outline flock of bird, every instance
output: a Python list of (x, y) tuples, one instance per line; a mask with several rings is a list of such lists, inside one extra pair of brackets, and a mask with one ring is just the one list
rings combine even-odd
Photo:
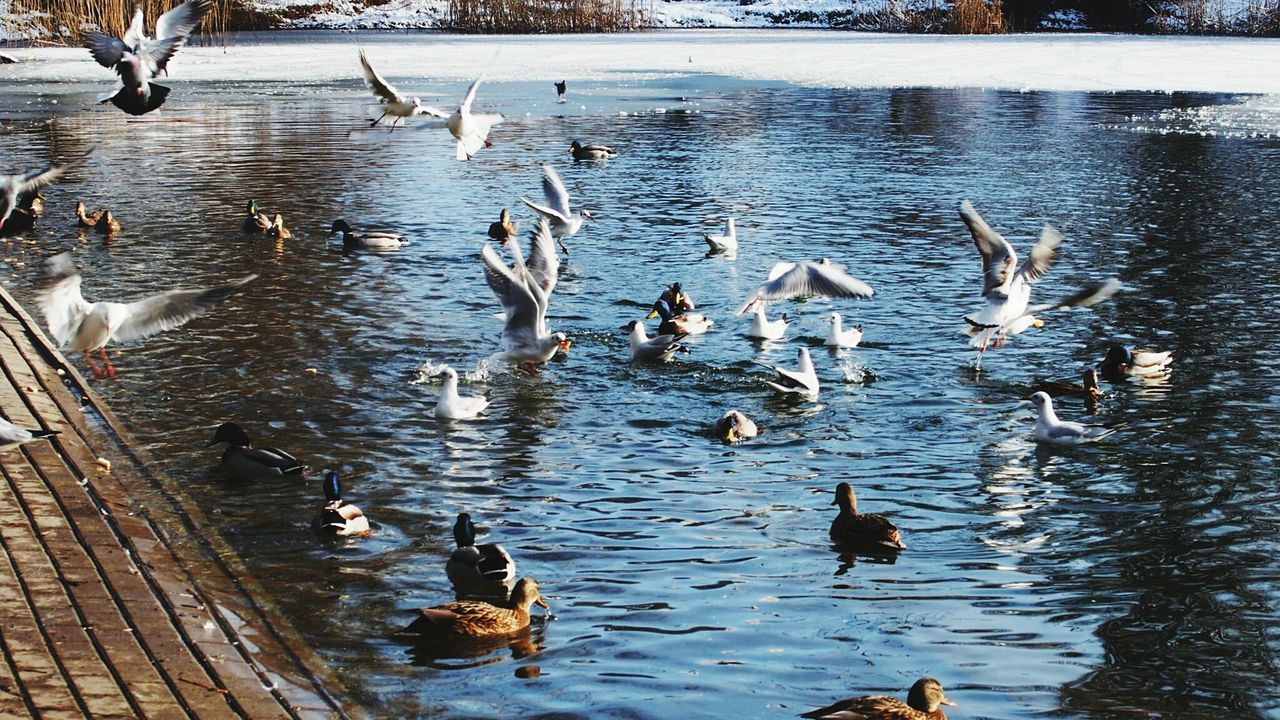
[[(503, 331), (494, 357), (531, 374), (572, 344), (564, 332), (552, 332), (548, 315), (566, 242), (593, 218), (589, 210), (574, 207), (564, 183), (550, 163), (542, 166), (543, 202), (521, 199), (538, 217), (525, 256), (511, 214), (504, 208), (487, 233), (510, 254), (510, 264), (492, 244), (482, 247), (480, 261), (487, 282), (502, 309)], [(66, 252), (46, 259), (38, 300), (52, 336), (62, 348), (81, 352), (95, 378), (116, 375), (105, 349), (108, 343), (136, 341), (180, 325), (220, 304), (255, 278), (254, 274), (204, 288), (172, 290), (132, 302), (86, 301), (81, 292), (81, 277)], [(529, 629), (531, 605), (547, 607), (533, 578), (518, 580), (513, 557), (498, 544), (476, 544), (476, 530), (470, 515), (462, 513), (453, 528), (457, 547), (444, 568), (460, 599), (420, 611), (405, 633), (434, 640), (456, 641), (521, 633)], [(984, 306), (964, 317), (971, 344), (981, 355), (1041, 322), (1036, 314), (1099, 303), (1120, 289), (1114, 278), (1092, 283), (1050, 303), (1031, 305), (1032, 286), (1052, 267), (1063, 237), (1048, 224), (1020, 267), (1016, 250), (965, 201), (958, 211), (982, 260)], [(85, 41), (95, 61), (117, 72), (120, 82), (104, 100), (135, 116), (163, 105), (170, 89), (153, 82), (211, 7), (211, 0), (187, 0), (157, 19), (154, 38), (145, 35), (141, 8), (122, 39), (95, 32)], [(777, 341), (787, 332), (788, 315), (769, 319), (766, 306), (797, 298), (874, 298), (875, 290), (834, 262), (826, 260), (777, 263), (737, 310), (737, 316), (752, 313), (748, 337)], [(365, 81), (381, 104), (382, 114), (370, 123), (375, 127), (390, 116), (389, 133), (409, 118), (422, 114), (443, 120), (456, 141), (456, 159), (469, 160), (490, 143), (489, 132), (503, 116), (472, 111), (481, 80), (473, 81), (457, 108), (447, 113), (401, 93), (377, 72), (363, 49), (357, 53)], [(666, 362), (690, 349), (681, 341), (715, 327), (678, 282), (665, 287), (646, 318), (628, 322), (628, 357), (631, 362)], [(1099, 396), (1098, 371), (1089, 368), (1082, 382), (1043, 382), (1026, 398), (1037, 408), (1036, 441), (1072, 446), (1097, 441), (1117, 429), (1059, 420), (1051, 397), (1071, 394), (1091, 400)], [(230, 422), (219, 425), (209, 446), (226, 445), (220, 463), (230, 475), (265, 478), (303, 477), (309, 468), (283, 449), (254, 445), (242, 427)], [(812, 718), (946, 718), (938, 706), (951, 705), (937, 680), (922, 678), (911, 688), (906, 702), (886, 697), (858, 697), (804, 714)], [(832, 504), (840, 508), (828, 531), (833, 542), (877, 553), (894, 553), (907, 548), (896, 525), (881, 514), (860, 513), (852, 485), (840, 482)], [(44, 210), (40, 190), (61, 178), (79, 160), (0, 178), (0, 235), (25, 233)], [(323, 473), (325, 502), (314, 524), (318, 531), (344, 537), (369, 535), (370, 523), (359, 509), (344, 500), (337, 472)], [(1113, 346), (1098, 367), (1111, 382), (1158, 379), (1168, 376), (1171, 354)], [(809, 349), (800, 347), (794, 367), (771, 366), (766, 385), (777, 392), (812, 401), (822, 390)], [(491, 404), (487, 396), (460, 396), (458, 372), (446, 365), (434, 414), (446, 422), (481, 418)], [(394, 251), (408, 242), (402, 234), (381, 230), (358, 231), (339, 219), (330, 227), (330, 235), (341, 234), (345, 251)], [(712, 426), (713, 435), (734, 444), (759, 435), (758, 425), (739, 410), (730, 410)], [(269, 215), (250, 200), (243, 221), (244, 231), (290, 237), (280, 214)], [(845, 327), (841, 313), (831, 312), (825, 346), (853, 349), (862, 341), (863, 326)], [(722, 234), (704, 236), (709, 253), (735, 259), (740, 245), (734, 218), (727, 218)], [(106, 233), (119, 232), (120, 224), (105, 208), (91, 213), (79, 202), (75, 211), (79, 225)], [(24, 430), (0, 419), (0, 450), (56, 434)], [(618, 155), (611, 147), (574, 142), (569, 149), (575, 161), (606, 162)], [(658, 335), (649, 337), (644, 320), (659, 318)], [(557, 96), (563, 100), (568, 83), (556, 82)]]

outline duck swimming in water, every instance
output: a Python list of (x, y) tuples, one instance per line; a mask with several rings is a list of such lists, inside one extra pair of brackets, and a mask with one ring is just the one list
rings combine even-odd
[(575, 161), (600, 161), (610, 159), (617, 157), (618, 153), (608, 146), (604, 145), (594, 144), (582, 145), (579, 140), (574, 139), (568, 151), (573, 157)]
[(1037, 382), (1033, 387), (1033, 392), (1037, 391), (1042, 392), (1052, 397), (1062, 397), (1067, 396), (1082, 397), (1088, 399), (1097, 399), (1103, 395), (1098, 383), (1098, 372), (1091, 368), (1084, 371), (1082, 384), (1066, 380), (1049, 380)]
[(939, 709), (941, 705), (956, 707), (955, 703), (947, 699), (940, 683), (932, 678), (921, 678), (909, 690), (907, 702), (885, 696), (865, 696), (843, 700), (822, 708), (803, 713), (801, 717), (819, 720), (947, 720), (947, 716)]
[(1111, 345), (1099, 367), (1103, 377), (1112, 382), (1119, 382), (1131, 377), (1141, 379), (1162, 379), (1168, 377), (1172, 360), (1172, 353), (1138, 348), (1131, 349), (1121, 345)]
[(208, 443), (207, 448), (225, 442), (227, 446), (221, 459), (221, 466), (232, 474), (250, 477), (302, 477), (308, 468), (290, 454), (282, 450), (271, 447), (253, 447), (248, 436), (240, 426), (233, 422), (226, 422), (218, 427), (212, 441)]
[(344, 220), (339, 219), (334, 221), (330, 231), (330, 237), (338, 232), (342, 234), (343, 247), (345, 251), (359, 250), (376, 251), (391, 251), (399, 249), (408, 243), (404, 236), (395, 232), (378, 230), (362, 232), (354, 232), (349, 224)]
[(370, 535), (370, 527), (367, 519), (359, 508), (343, 500), (338, 473), (334, 471), (325, 472), (323, 487), (327, 502), (314, 523), (316, 531), (341, 537), (356, 536), (364, 537)]
[(503, 636), (521, 632), (530, 626), (530, 609), (533, 604), (549, 608), (541, 596), (538, 583), (532, 578), (526, 577), (516, 583), (506, 607), (497, 606), (484, 601), (470, 600), (456, 601), (418, 611), (418, 617), (407, 627), (406, 632), (442, 641)]
[(896, 526), (882, 514), (858, 513), (856, 497), (850, 483), (842, 482), (836, 485), (834, 505), (839, 505), (839, 513), (832, 523), (828, 534), (834, 542), (858, 545), (871, 545), (894, 551), (906, 549)]
[(712, 433), (718, 438), (729, 444), (735, 444), (743, 440), (755, 437), (760, 433), (755, 423), (742, 412), (735, 410), (730, 410), (712, 425)]
[(698, 335), (706, 333), (715, 323), (701, 313), (683, 313), (675, 316), (666, 301), (660, 299), (654, 302), (652, 311), (648, 315), (647, 320), (657, 316), (663, 318), (657, 332), (664, 335)]
[(460, 594), (480, 595), (500, 595), (505, 598), (516, 578), (516, 565), (509, 553), (500, 545), (495, 543), (475, 545), (476, 529), (469, 513), (459, 513), (452, 532), (457, 546), (446, 565), (446, 573), (455, 588)]

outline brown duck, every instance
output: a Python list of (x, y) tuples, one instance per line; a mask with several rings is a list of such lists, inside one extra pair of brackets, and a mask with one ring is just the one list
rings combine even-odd
[(1060, 397), (1069, 396), (1082, 397), (1086, 399), (1096, 399), (1103, 395), (1098, 383), (1099, 377), (1097, 371), (1091, 368), (1085, 371), (1083, 377), (1083, 383), (1077, 383), (1066, 380), (1049, 380), (1037, 382), (1033, 388), (1033, 392), (1037, 391), (1044, 392), (1052, 397)]
[(512, 220), (508, 210), (504, 208), (500, 214), (500, 219), (496, 222), (490, 224), (487, 233), (489, 237), (504, 244), (507, 240), (517, 237), (517, 226)]
[(879, 514), (860, 514), (857, 509), (857, 501), (852, 487), (847, 482), (840, 482), (836, 488), (834, 505), (839, 505), (840, 511), (830, 527), (830, 538), (838, 543), (873, 545), (892, 550), (901, 550), (906, 548), (895, 525), (891, 521)]
[(907, 702), (885, 696), (866, 696), (843, 700), (822, 708), (803, 713), (801, 717), (822, 720), (946, 720), (947, 716), (939, 708), (940, 704), (955, 707), (955, 703), (946, 698), (941, 684), (933, 678), (921, 678), (909, 690)]
[(76, 207), (76, 213), (79, 226), (84, 227), (96, 227), (101, 218), (105, 215), (106, 211), (102, 208), (98, 208), (91, 214), (86, 213), (86, 207), (82, 201), (78, 201)]
[(549, 608), (540, 595), (538, 583), (532, 578), (526, 577), (517, 582), (513, 590), (507, 607), (500, 607), (486, 602), (473, 600), (452, 602), (419, 611), (419, 617), (408, 626), (407, 632), (444, 639), (486, 638), (518, 633), (530, 626), (530, 608), (535, 603), (544, 608)]

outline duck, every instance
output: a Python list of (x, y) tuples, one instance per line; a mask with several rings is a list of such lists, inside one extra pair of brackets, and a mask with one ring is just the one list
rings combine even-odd
[(737, 410), (729, 410), (712, 425), (712, 433), (718, 438), (729, 444), (735, 444), (743, 440), (756, 437), (759, 433), (758, 429), (755, 423), (743, 413)]
[(736, 236), (735, 219), (731, 217), (726, 220), (724, 228), (723, 234), (719, 235), (703, 234), (704, 240), (709, 247), (709, 253), (723, 253), (727, 255), (736, 254), (738, 247), (738, 242)]
[(491, 403), (487, 393), (483, 396), (460, 396), (458, 392), (458, 373), (451, 367), (445, 366), (439, 374), (444, 376), (444, 384), (435, 408), (435, 415), (438, 420), (463, 420), (477, 418)]
[(777, 320), (767, 320), (763, 303), (759, 303), (754, 306), (751, 326), (747, 334), (748, 337), (769, 340), (778, 340), (782, 338), (790, 321), (787, 314), (783, 313)]
[(629, 354), (631, 362), (640, 361), (652, 361), (669, 362), (677, 352), (689, 353), (692, 352), (678, 341), (686, 337), (682, 335), (660, 334), (651, 339), (647, 335), (642, 322), (633, 320), (621, 328), (629, 332)]
[(6, 451), (35, 440), (46, 438), (59, 434), (59, 431), (45, 430), (41, 429), (33, 430), (27, 430), (8, 421), (0, 418), (0, 451)]
[(1112, 382), (1122, 381), (1130, 377), (1142, 379), (1158, 379), (1167, 377), (1170, 373), (1169, 366), (1172, 361), (1172, 352), (1137, 348), (1130, 348), (1120, 345), (1111, 345), (1099, 367), (1103, 377)]
[(419, 610), (417, 618), (406, 628), (406, 632), (433, 639), (452, 640), (494, 637), (520, 633), (530, 626), (530, 608), (534, 604), (549, 610), (547, 603), (541, 598), (539, 584), (532, 577), (524, 577), (516, 583), (506, 607), (497, 606), (487, 602), (476, 600), (457, 601)]
[(503, 243), (517, 236), (518, 228), (516, 223), (512, 221), (509, 211), (505, 208), (501, 210), (499, 221), (490, 224), (488, 231), (488, 237)]
[(327, 502), (313, 524), (317, 531), (342, 537), (358, 536), (363, 538), (371, 534), (369, 522), (360, 509), (354, 505), (343, 501), (339, 476), (336, 471), (329, 471), (324, 474), (323, 487)]
[(956, 703), (947, 699), (941, 684), (935, 679), (926, 677), (920, 679), (910, 688), (906, 702), (886, 696), (864, 696), (843, 700), (818, 709), (802, 713), (801, 717), (822, 720), (854, 720), (858, 719), (871, 720), (946, 720), (947, 716), (940, 710), (940, 706), (956, 707)]
[(101, 234), (113, 235), (119, 233), (122, 226), (114, 217), (110, 210), (106, 208), (102, 213), (95, 224), (94, 229)]
[(254, 200), (250, 200), (246, 207), (246, 214), (243, 220), (242, 227), (244, 232), (257, 233), (264, 233), (270, 230), (272, 226), (272, 219), (266, 213), (261, 211)]
[(1097, 370), (1090, 368), (1084, 371), (1082, 384), (1066, 380), (1043, 380), (1038, 382), (1033, 386), (1035, 391), (1043, 392), (1052, 397), (1074, 396), (1089, 399), (1097, 399), (1103, 395), (1098, 383), (1099, 379)]
[(774, 380), (765, 382), (768, 386), (781, 393), (807, 395), (812, 399), (817, 397), (821, 388), (807, 348), (801, 347), (798, 352), (798, 368), (794, 371), (779, 367), (761, 364), (775, 373)]
[(675, 316), (666, 301), (660, 299), (654, 302), (653, 309), (647, 317), (647, 320), (659, 315), (662, 319), (658, 332), (665, 335), (697, 335), (704, 334), (714, 325), (714, 321), (708, 318), (703, 313), (685, 313)]
[(80, 227), (96, 227), (99, 221), (106, 212), (104, 208), (98, 208), (90, 214), (86, 212), (86, 207), (83, 201), (77, 201), (76, 210), (77, 221)]
[(863, 327), (859, 325), (847, 330), (842, 329), (842, 316), (837, 312), (832, 312), (829, 319), (831, 327), (824, 344), (826, 346), (845, 348), (852, 348), (857, 347), (863, 336)]
[(268, 230), (278, 239), (288, 239), (292, 238), (292, 233), (284, 224), (282, 216), (279, 212), (273, 216), (271, 228)]
[(863, 545), (873, 545), (895, 551), (905, 549), (899, 530), (889, 519), (879, 514), (859, 513), (857, 509), (857, 500), (851, 485), (845, 481), (836, 485), (835, 498), (831, 505), (839, 505), (839, 513), (830, 526), (829, 534), (833, 542)]
[(668, 285), (661, 294), (659, 299), (667, 303), (668, 307), (678, 312), (683, 313), (693, 310), (696, 306), (690, 296), (684, 292), (681, 283), (675, 282)]
[(457, 547), (446, 564), (446, 574), (458, 592), (473, 594), (499, 594), (505, 598), (516, 578), (516, 568), (514, 560), (501, 545), (494, 543), (475, 545), (476, 530), (471, 515), (465, 512), (458, 515), (453, 530), (454, 537)]
[(1057, 417), (1050, 395), (1038, 390), (1026, 398), (1036, 407), (1038, 414), (1034, 432), (1034, 437), (1037, 442), (1062, 446), (1075, 446), (1098, 441), (1119, 429), (1114, 426), (1109, 427), (1096, 425), (1088, 425), (1071, 421), (1062, 421)]
[(270, 447), (253, 447), (245, 431), (235, 422), (226, 422), (218, 427), (212, 440), (207, 447), (223, 443), (228, 444), (221, 460), (222, 467), (233, 474), (254, 477), (302, 477), (309, 468), (289, 453), (279, 449)]
[(397, 250), (409, 243), (403, 235), (389, 231), (370, 231), (359, 233), (354, 232), (346, 221), (340, 219), (334, 221), (329, 234), (342, 233), (343, 245), (345, 251), (357, 250), (384, 251)]
[(567, 91), (567, 81), (563, 81), (553, 82), (557, 92), (557, 100), (560, 102), (564, 102)]
[(582, 145), (579, 140), (574, 139), (568, 151), (573, 157), (575, 161), (598, 161), (610, 159), (617, 157), (618, 153), (609, 146), (596, 144)]

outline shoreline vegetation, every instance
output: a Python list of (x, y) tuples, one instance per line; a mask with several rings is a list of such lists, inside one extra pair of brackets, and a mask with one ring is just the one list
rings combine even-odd
[[(231, 31), (300, 28), (421, 28), (463, 33), (513, 34), (617, 32), (688, 27), (825, 28), (841, 30), (933, 34), (991, 34), (1041, 32), (1113, 32), (1139, 34), (1220, 35), (1280, 37), (1280, 0), (217, 0), (199, 30), (206, 37), (216, 39)], [(0, 40), (7, 44), (78, 45), (83, 33), (97, 28), (119, 37), (126, 29), (135, 0), (10, 0), (7, 13), (0, 15)], [(175, 0), (138, 0), (150, 20), (175, 4)]]

